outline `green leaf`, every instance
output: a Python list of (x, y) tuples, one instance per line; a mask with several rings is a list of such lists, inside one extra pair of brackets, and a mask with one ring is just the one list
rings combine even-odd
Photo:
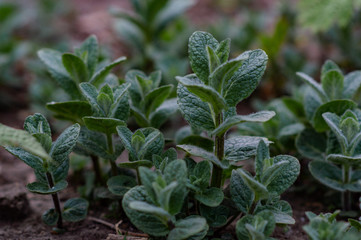
[(343, 75), (340, 71), (336, 70), (330, 70), (322, 76), (321, 83), (322, 83), (322, 87), (324, 91), (327, 95), (330, 100), (332, 100), (341, 99), (343, 94), (344, 84), (344, 79)]
[(62, 62), (65, 68), (70, 75), (77, 84), (88, 81), (88, 71), (86, 66), (82, 59), (74, 55), (69, 53), (66, 53), (62, 55)]
[(128, 96), (127, 92), (130, 86), (131, 85), (126, 83), (116, 87), (114, 93), (114, 100), (110, 108), (109, 112), (109, 116), (118, 119), (125, 121), (127, 121), (129, 117), (129, 103)]
[(316, 160), (318, 161), (313, 161), (309, 163), (309, 169), (312, 175), (319, 181), (323, 184), (331, 188), (342, 192), (346, 190), (344, 186), (343, 187), (342, 174), (342, 170), (336, 166), (330, 163), (324, 161), (320, 161)]
[(170, 197), (170, 201), (169, 212), (170, 214), (174, 215), (180, 212), (182, 208), (184, 201), (185, 197), (186, 197), (188, 192), (186, 187), (187, 175), (187, 170), (186, 163), (182, 160), (171, 161), (165, 168), (164, 171), (164, 178), (169, 185), (172, 182), (177, 182), (177, 186), (172, 193)]
[(282, 101), (287, 108), (289, 110), (299, 119), (301, 119), (305, 117), (305, 112), (304, 107), (301, 102), (298, 101), (292, 98), (288, 97), (284, 97), (283, 96)]
[(321, 133), (317, 133), (314, 129), (310, 128), (306, 128), (297, 136), (296, 141), (296, 145), (298, 152), (300, 152), (303, 156), (313, 160), (324, 160), (326, 156), (325, 155), (326, 150), (327, 146), (327, 140), (325, 134)]
[(344, 132), (339, 128), (340, 122), (340, 117), (339, 117), (335, 114), (328, 112), (327, 112), (323, 114), (322, 115), (326, 123), (331, 129), (337, 138), (337, 139), (341, 145), (341, 146), (344, 152), (345, 151), (348, 145), (348, 140), (344, 134)]
[(247, 240), (251, 239), (250, 238), (247, 230), (245, 226), (247, 225), (245, 224), (251, 224), (253, 220), (254, 217), (251, 215), (246, 215), (242, 217), (237, 221), (236, 226), (236, 234), (238, 239)]
[(152, 155), (155, 154), (159, 155), (162, 153), (164, 146), (164, 138), (162, 133), (158, 130), (154, 128), (143, 128), (139, 130), (144, 134), (145, 138), (145, 142), (137, 154), (140, 159), (152, 159)]
[(38, 141), (26, 131), (16, 129), (0, 124), (0, 145), (4, 147), (19, 147), (25, 150), (34, 155), (39, 157), (44, 160), (50, 160), (51, 158)]
[(140, 201), (131, 201), (129, 205), (130, 208), (138, 211), (150, 214), (157, 216), (162, 219), (170, 219), (172, 216), (165, 210), (163, 208), (152, 205), (146, 202)]
[(219, 44), (217, 40), (209, 33), (199, 31), (195, 31), (189, 39), (188, 50), (189, 58), (191, 67), (193, 71), (204, 84), (208, 85), (208, 79), (210, 72), (209, 65), (209, 61), (207, 51), (207, 46), (217, 50)]
[(265, 70), (267, 64), (268, 58), (266, 54), (263, 50), (258, 49), (258, 50), (247, 51), (241, 54), (238, 58), (245, 58), (245, 59), (242, 65), (233, 75), (229, 80), (224, 83), (222, 95), (230, 107), (235, 106), (241, 101), (249, 96), (255, 89), (260, 81), (263, 74)]
[(120, 175), (118, 176), (112, 177), (108, 179), (107, 184), (109, 190), (114, 194), (120, 196), (124, 196), (125, 193), (133, 187), (134, 187), (137, 185), (136, 180), (132, 177), (124, 175)]
[(27, 184), (26, 188), (31, 192), (41, 194), (46, 194), (44, 195), (51, 194), (52, 194), (60, 191), (66, 188), (68, 184), (65, 180), (64, 180), (57, 182), (51, 189), (46, 183), (35, 182), (28, 184)]
[(308, 87), (305, 88), (305, 93), (303, 99), (303, 103), (306, 116), (307, 120), (310, 122), (312, 122), (314, 116), (317, 109), (321, 106), (323, 101), (322, 100), (312, 88)]
[(209, 103), (212, 107), (215, 114), (219, 114), (222, 110), (227, 108), (226, 102), (225, 101), (221, 95), (212, 88), (206, 85), (195, 82), (190, 79), (186, 77), (176, 77), (180, 84), (184, 85), (191, 93), (195, 95), (203, 101)]
[(241, 136), (239, 137), (235, 137), (225, 140), (224, 149), (225, 159), (236, 162), (249, 159), (254, 156), (256, 155), (256, 150), (259, 143), (262, 139), (267, 145), (270, 143), (267, 139), (260, 137)]
[(128, 151), (130, 156), (130, 160), (136, 160), (138, 159), (136, 150), (133, 147), (131, 143), (131, 139), (133, 134), (127, 127), (121, 126), (117, 126), (116, 129), (119, 137), (124, 146), (127, 150)]
[(158, 176), (156, 173), (146, 167), (139, 167), (139, 176), (141, 180), (142, 184), (151, 200), (155, 203), (156, 201), (157, 203), (157, 198), (152, 184), (155, 182)]
[(321, 74), (321, 78), (322, 78), (330, 71), (337, 71), (341, 73), (342, 73), (341, 70), (337, 64), (331, 60), (326, 60), (324, 64), (322, 65)]
[(200, 205), (199, 209), (200, 211), (200, 215), (206, 218), (208, 225), (212, 227), (219, 227), (224, 226), (227, 222), (228, 216), (230, 211), (227, 207), (223, 205), (219, 205), (218, 207), (213, 207), (215, 208), (204, 206), (205, 205)]
[[(49, 153), (53, 160), (54, 160), (51, 164), (51, 170), (53, 171), (61, 165), (65, 161), (69, 161), (69, 155), (72, 151), (75, 146), (76, 143), (80, 132), (80, 125), (78, 124), (74, 124), (63, 131), (63, 132), (52, 145), (51, 149)], [(56, 178), (55, 181), (57, 181)]]
[(196, 199), (201, 203), (207, 206), (212, 207), (216, 207), (219, 205), (220, 205), (224, 198), (224, 195), (221, 189), (217, 188), (209, 188), (204, 191), (195, 194), (195, 199)]
[(186, 145), (191, 145), (199, 147), (204, 149), (207, 151), (212, 152), (214, 148), (214, 142), (212, 139), (205, 137), (204, 137), (197, 135), (191, 135), (182, 139), (179, 143), (179, 144)]
[(48, 225), (51, 226), (55, 225), (57, 223), (59, 216), (59, 214), (55, 211), (56, 210), (52, 208), (50, 209), (49, 209), (41, 215), (43, 216), (41, 217), (43, 222)]
[(317, 109), (313, 118), (314, 127), (316, 131), (320, 132), (328, 130), (328, 126), (322, 116), (323, 113), (329, 112), (334, 113), (337, 115), (341, 115), (347, 110), (356, 108), (357, 104), (350, 100), (335, 100), (326, 103), (322, 105)]
[(263, 167), (264, 160), (269, 159), (270, 159), (269, 149), (265, 142), (262, 140), (260, 140), (257, 147), (255, 161), (255, 170), (256, 174), (255, 178), (259, 181), (261, 180), (261, 176), (263, 175), (264, 165)]
[[(178, 84), (177, 92), (178, 98), (178, 105), (181, 112), (186, 121), (194, 128), (199, 128), (210, 131), (214, 130), (215, 125), (214, 124), (213, 119), (209, 105), (193, 94), (184, 86), (182, 84)], [(198, 79), (193, 76), (193, 80), (200, 82)]]
[(32, 154), (26, 151), (21, 148), (15, 147), (6, 147), (5, 150), (6, 150), (21, 160), (26, 164), (35, 170), (43, 172), (45, 171), (43, 164), (43, 160), (39, 157)]
[(221, 63), (225, 63), (228, 60), (230, 51), (231, 39), (227, 38), (219, 43), (218, 48), (216, 50), (217, 55)]
[(201, 157), (212, 162), (212, 163), (221, 168), (224, 169), (228, 168), (228, 166), (223, 163), (211, 152), (209, 152), (201, 148), (195, 146), (189, 145), (177, 145), (177, 147), (190, 154), (197, 157)]
[(238, 171), (244, 182), (248, 187), (250, 189), (254, 192), (255, 198), (256, 201), (261, 200), (268, 198), (269, 193), (268, 192), (267, 188), (262, 184), (254, 179), (253, 177), (249, 175), (244, 171), (241, 169), (236, 170)]
[(243, 63), (243, 62), (246, 58), (245, 59), (243, 55), (243, 58), (239, 58), (233, 59), (224, 63), (219, 66), (210, 74), (209, 79), (209, 85), (213, 87), (218, 93), (221, 93), (222, 89), (224, 83), (229, 81), (229, 80), (238, 69)]
[(360, 103), (361, 91), (361, 71), (353, 71), (345, 76), (344, 80), (344, 84), (343, 97), (347, 99), (351, 99), (358, 103)]
[(312, 78), (306, 74), (305, 74), (301, 72), (297, 72), (297, 75), (309, 86), (316, 92), (322, 101), (323, 102), (327, 102), (328, 100), (328, 98), (326, 94), (320, 84), (317, 82)]
[(66, 102), (51, 102), (46, 104), (46, 108), (55, 113), (55, 117), (58, 119), (71, 121), (75, 123), (82, 123), (82, 118), (86, 116), (90, 116), (92, 115), (92, 111), (91, 106), (88, 102), (82, 101), (70, 101)]
[(129, 204), (134, 201), (140, 201), (152, 204), (152, 200), (147, 193), (144, 186), (136, 186), (130, 190), (124, 195), (122, 203), (123, 208), (126, 214), (132, 223), (140, 230), (148, 234), (155, 236), (166, 236), (169, 232), (168, 226), (166, 222), (162, 221), (156, 216), (152, 214), (139, 211), (129, 207)]
[(141, 166), (147, 167), (150, 168), (153, 166), (153, 162), (148, 160), (136, 160), (138, 161), (127, 162), (123, 162), (118, 164), (119, 167), (122, 168), (127, 168), (136, 169)]
[(80, 48), (81, 51), (87, 53), (86, 56), (85, 63), (86, 63), (89, 75), (90, 76), (92, 76), (95, 70), (98, 60), (98, 43), (97, 39), (95, 35), (92, 35), (86, 39), (82, 44)]
[(361, 165), (361, 155), (352, 156), (348, 156), (340, 154), (328, 154), (326, 160), (335, 164), (343, 165), (343, 164), (351, 166), (356, 167)]
[(208, 61), (209, 72), (211, 73), (221, 64), (219, 59), (217, 55), (213, 49), (209, 46), (206, 46)]
[(243, 179), (239, 171), (233, 170), (232, 169), (232, 173), (230, 183), (230, 188), (231, 198), (234, 203), (239, 210), (244, 213), (247, 214), (250, 209), (253, 202), (255, 198), (255, 195), (253, 191), (246, 184)]
[(48, 69), (49, 72), (59, 85), (72, 99), (81, 99), (81, 94), (78, 89), (76, 83), (75, 83), (67, 72), (62, 63), (62, 55), (60, 52), (49, 49), (41, 49), (41, 50), (37, 52), (38, 56)]
[(107, 135), (117, 132), (116, 128), (119, 126), (126, 126), (126, 124), (124, 121), (112, 118), (98, 117), (84, 117), (83, 120), (87, 128), (90, 130), (101, 132), (106, 134)]
[[(279, 195), (282, 193), (292, 185), (296, 180), (300, 172), (300, 165), (298, 160), (294, 157), (287, 155), (279, 155), (273, 158), (274, 164), (281, 163), (285, 163), (279, 166), (279, 169), (276, 174), (274, 174), (267, 182), (267, 186), (266, 184), (267, 189), (270, 193), (273, 192), (277, 193)], [(266, 174), (268, 172), (265, 172), (265, 176)]]
[(186, 218), (179, 220), (175, 223), (175, 228), (171, 230), (167, 238), (167, 240), (177, 240), (188, 239), (192, 236), (203, 231), (208, 228), (207, 222), (206, 221), (203, 217), (197, 216), (190, 216)]
[(144, 107), (146, 114), (146, 116), (148, 116), (158, 108), (168, 97), (172, 91), (173, 87), (173, 85), (165, 85), (158, 88), (154, 89), (146, 95), (144, 100), (145, 104)]
[(24, 130), (25, 130), (31, 134), (39, 133), (43, 133), (46, 134), (51, 137), (51, 131), (50, 126), (48, 122), (44, 116), (42, 114), (36, 113), (36, 114), (28, 116), (25, 120), (24, 125)]
[(94, 74), (90, 80), (89, 82), (95, 86), (99, 86), (104, 81), (106, 77), (110, 72), (113, 68), (121, 63), (126, 60), (126, 57), (120, 57), (109, 64), (100, 69), (96, 72)]
[(156, 128), (160, 128), (162, 124), (166, 122), (170, 116), (174, 114), (178, 109), (177, 100), (175, 99), (169, 99), (165, 101), (154, 111), (155, 112), (150, 113), (149, 118), (150, 122), (150, 126)]
[(211, 171), (212, 167), (210, 163), (210, 162), (205, 160), (198, 163), (195, 166), (192, 170), (191, 172), (189, 169), (189, 174), (191, 178), (192, 176), (195, 178), (194, 181), (191, 181), (192, 184), (203, 189), (207, 188), (209, 185), (211, 175)]
[(65, 221), (74, 222), (80, 221), (86, 218), (89, 204), (87, 200), (80, 198), (73, 198), (68, 200), (64, 203), (64, 206), (62, 214), (62, 215)]
[(273, 111), (261, 111), (247, 115), (238, 115), (227, 118), (227, 119), (212, 132), (212, 135), (217, 135), (219, 136), (223, 134), (229, 130), (234, 125), (246, 122), (265, 122), (269, 120), (277, 114)]
[(97, 101), (98, 93), (98, 91), (96, 87), (89, 83), (85, 82), (80, 84), (79, 85), (80, 89), (83, 95), (91, 105), (93, 110), (96, 116), (97, 115), (102, 116), (106, 116), (105, 112), (103, 110), (99, 105)]

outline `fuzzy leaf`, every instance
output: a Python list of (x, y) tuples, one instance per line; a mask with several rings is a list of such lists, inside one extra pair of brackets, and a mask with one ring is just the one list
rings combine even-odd
[(262, 140), (260, 140), (257, 146), (255, 161), (255, 166), (256, 178), (259, 182), (263, 173), (263, 164), (265, 159), (269, 159), (270, 158), (269, 149), (265, 142)]
[(321, 161), (311, 161), (309, 165), (309, 169), (312, 175), (319, 181), (323, 184), (331, 188), (342, 192), (346, 190), (343, 185), (342, 176), (342, 170), (334, 165), (327, 162)]
[(235, 137), (225, 140), (224, 151), (225, 155), (225, 159), (232, 161), (238, 162), (239, 161), (246, 160), (256, 155), (256, 150), (259, 143), (262, 139), (267, 145), (270, 143), (267, 139), (260, 137), (241, 136), (239, 137)]
[(136, 160), (137, 158), (137, 153), (135, 149), (133, 147), (131, 143), (131, 139), (133, 134), (127, 127), (121, 126), (117, 126), (116, 129), (122, 143), (129, 153), (131, 161), (132, 160)]
[(83, 95), (91, 105), (95, 115), (104, 116), (106, 116), (105, 112), (103, 110), (97, 102), (98, 92), (97, 88), (91, 84), (86, 82), (82, 82), (84, 83), (79, 84), (80, 89)]
[(361, 155), (352, 156), (348, 156), (340, 154), (330, 154), (328, 155), (327, 156), (327, 161), (337, 164), (341, 165), (345, 164), (347, 165), (356, 167), (361, 165)]
[(255, 198), (258, 202), (258, 200), (262, 200), (267, 198), (269, 194), (267, 188), (262, 184), (257, 181), (251, 176), (249, 175), (241, 169), (236, 170), (238, 171), (244, 182), (248, 187), (250, 189), (254, 192)]
[(361, 94), (361, 71), (353, 71), (345, 76), (344, 81), (344, 86), (343, 97), (347, 99), (351, 99), (358, 103), (360, 102)]
[(315, 81), (314, 79), (307, 75), (303, 73), (299, 72), (297, 72), (297, 75), (309, 86), (317, 93), (319, 97), (323, 102), (327, 102), (328, 100), (328, 96), (327, 98), (326, 94), (320, 84)]
[(97, 39), (95, 35), (92, 35), (86, 39), (82, 44), (80, 48), (80, 49), (82, 52), (86, 52), (86, 56), (85, 63), (86, 63), (89, 75), (90, 76), (92, 76), (95, 70), (98, 60), (98, 43)]
[(42, 114), (36, 113), (36, 114), (28, 116), (25, 120), (24, 125), (24, 130), (25, 130), (31, 134), (39, 133), (43, 133), (46, 134), (51, 137), (51, 131), (50, 126), (48, 122), (44, 116)]
[(219, 205), (220, 205), (224, 198), (224, 195), (221, 189), (217, 188), (209, 188), (204, 191), (195, 194), (195, 199), (196, 199), (201, 203), (207, 206), (212, 207), (216, 207)]
[(199, 31), (195, 31), (189, 39), (188, 50), (189, 58), (191, 67), (193, 71), (204, 84), (208, 85), (208, 79), (210, 72), (209, 66), (209, 62), (207, 50), (207, 46), (211, 47), (214, 51), (217, 49), (219, 44), (217, 40), (209, 33)]
[(118, 132), (116, 130), (117, 126), (126, 126), (126, 124), (124, 121), (113, 118), (97, 117), (84, 117), (83, 120), (86, 126), (89, 130), (97, 131), (103, 133), (107, 135)]
[(38, 141), (26, 131), (16, 129), (0, 124), (0, 145), (4, 147), (19, 147), (27, 151), (32, 154), (41, 158), (44, 160), (50, 160), (51, 158)]
[(322, 116), (323, 113), (329, 112), (334, 113), (337, 115), (341, 115), (347, 110), (356, 108), (357, 104), (350, 100), (335, 100), (326, 103), (322, 105), (317, 109), (313, 118), (314, 127), (316, 131), (320, 132), (328, 130), (328, 127), (325, 121)]
[(64, 204), (62, 215), (65, 221), (74, 222), (80, 221), (86, 218), (89, 204), (87, 200), (80, 198), (74, 198), (66, 201)]
[(253, 50), (251, 51), (247, 51), (241, 54), (238, 58), (246, 58), (243, 63), (241, 67), (237, 70), (229, 80), (224, 83), (222, 95), (230, 107), (236, 106), (239, 102), (248, 97), (255, 89), (260, 81), (263, 74), (265, 70), (267, 64), (268, 58), (266, 54), (263, 50)]
[(133, 187), (134, 187), (137, 185), (136, 180), (132, 177), (124, 175), (118, 175), (120, 176), (115, 176), (108, 179), (107, 184), (109, 190), (114, 194), (120, 196), (124, 196), (125, 193)]
[(44, 171), (45, 171), (43, 164), (43, 160), (39, 157), (32, 154), (26, 151), (21, 148), (15, 147), (6, 147), (5, 149), (12, 154), (21, 160), (26, 164), (35, 170), (43, 172)]
[(197, 233), (201, 232), (206, 229), (208, 229), (208, 226), (206, 221), (203, 217), (197, 216), (190, 216), (186, 218), (179, 220), (175, 223), (175, 228), (171, 230), (167, 238), (167, 240), (177, 240), (188, 239), (192, 236), (197, 234)]
[(195, 146), (189, 145), (177, 145), (177, 147), (190, 154), (197, 157), (201, 157), (205, 159), (210, 161), (217, 166), (223, 169), (226, 169), (228, 166), (223, 163), (211, 152), (209, 152), (201, 148)]
[(69, 53), (66, 53), (62, 55), (62, 62), (65, 68), (77, 84), (88, 81), (88, 73), (87, 68), (85, 64), (82, 59), (74, 55)]
[(298, 152), (299, 152), (304, 156), (310, 159), (315, 160), (324, 160), (327, 146), (327, 140), (325, 134), (321, 133), (318, 133), (314, 130), (310, 128), (306, 128), (297, 136), (296, 141), (296, 145)]
[(144, 100), (145, 104), (144, 108), (146, 113), (146, 116), (148, 116), (153, 112), (167, 99), (173, 88), (173, 86), (171, 85), (166, 85), (161, 87), (160, 87), (153, 90), (146, 95)]
[(231, 198), (234, 203), (239, 210), (244, 213), (247, 214), (250, 209), (253, 202), (255, 198), (254, 192), (248, 187), (244, 181), (239, 171), (233, 170), (232, 169), (232, 174), (230, 182), (230, 188)]
[(78, 89), (76, 83), (75, 83), (67, 72), (62, 63), (62, 54), (59, 52), (54, 50), (48, 49), (43, 49), (37, 52), (38, 56), (41, 60), (47, 67), (49, 72), (51, 75), (59, 85), (72, 99), (81, 99), (81, 94)]
[(59, 216), (59, 214), (54, 210), (56, 209), (53, 208), (49, 209), (41, 215), (43, 216), (41, 217), (43, 222), (48, 225), (51, 226), (55, 225), (57, 223)]
[(204, 137), (197, 135), (191, 135), (184, 138), (180, 141), (179, 140), (179, 144), (186, 145), (191, 145), (199, 147), (204, 149), (207, 151), (212, 152), (214, 148), (214, 142), (212, 139), (205, 137)]
[(175, 113), (178, 109), (177, 100), (175, 99), (169, 99), (165, 101), (156, 109), (156, 110), (149, 115), (150, 125), (155, 128), (160, 128), (163, 123), (167, 121), (169, 117)]
[(52, 194), (60, 191), (66, 188), (68, 184), (65, 180), (62, 180), (55, 184), (54, 187), (50, 188), (47, 183), (34, 182), (26, 185), (26, 187), (29, 191), (35, 193), (48, 195), (46, 194)]
[(322, 87), (324, 91), (327, 95), (330, 100), (332, 100), (341, 99), (342, 97), (344, 86), (344, 79), (343, 75), (340, 71), (336, 70), (330, 70), (322, 76), (321, 83), (322, 83)]
[(152, 205), (152, 201), (147, 193), (144, 186), (136, 186), (130, 190), (124, 195), (122, 203), (123, 208), (126, 214), (132, 223), (140, 230), (148, 234), (155, 236), (166, 236), (169, 232), (168, 226), (166, 222), (162, 221), (156, 216), (152, 214), (139, 211), (134, 209), (129, 206), (131, 202), (136, 201), (141, 201)]
[(154, 128), (143, 128), (139, 130), (144, 134), (145, 138), (145, 142), (137, 154), (141, 161), (143, 159), (150, 160), (152, 159), (152, 155), (155, 154), (159, 155), (162, 153), (164, 146), (164, 138), (162, 133), (158, 130)]
[(227, 223), (227, 219), (230, 211), (228, 210), (230, 209), (223, 205), (219, 205), (218, 207), (211, 208), (213, 207), (209, 207), (202, 205), (200, 205), (200, 214), (205, 218), (206, 218), (208, 225), (212, 227), (219, 227), (223, 226)]
[(69, 120), (75, 123), (82, 123), (82, 118), (86, 116), (91, 116), (92, 114), (92, 110), (91, 106), (88, 102), (82, 101), (69, 101), (67, 102), (51, 102), (46, 104), (46, 108), (55, 113), (55, 117), (58, 119), (65, 120)]
[(88, 81), (95, 86), (99, 86), (104, 81), (106, 77), (110, 72), (113, 68), (121, 63), (126, 60), (126, 57), (120, 57), (109, 64), (100, 69), (96, 72), (94, 74), (90, 80)]
[(222, 110), (227, 108), (226, 102), (225, 101), (221, 95), (212, 88), (206, 85), (200, 83), (196, 83), (190, 79), (186, 77), (177, 77), (178, 82), (187, 88), (191, 93), (195, 95), (203, 101), (208, 103), (212, 106), (213, 110), (216, 114), (220, 113)]
[[(178, 105), (181, 112), (183, 116), (191, 126), (197, 128), (201, 128), (210, 131), (214, 130), (214, 124), (213, 119), (209, 105), (193, 94), (184, 86), (182, 84), (178, 84), (177, 92), (178, 98)], [(197, 79), (198, 82), (199, 84), (199, 80)]]
[(265, 122), (269, 120), (273, 117), (275, 116), (275, 112), (271, 111), (261, 111), (259, 112), (254, 113), (247, 115), (238, 115), (228, 118), (212, 132), (212, 135), (221, 135), (228, 131), (232, 126), (245, 122)]

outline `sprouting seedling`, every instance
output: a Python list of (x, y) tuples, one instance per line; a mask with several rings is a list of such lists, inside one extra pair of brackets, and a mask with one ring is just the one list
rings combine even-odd
[(193, 236), (197, 239), (201, 239), (206, 235), (208, 228), (206, 220), (200, 216), (189, 216), (180, 220), (176, 215), (181, 212), (186, 197), (188, 192), (186, 187), (187, 177), (187, 170), (186, 163), (182, 160), (173, 160), (165, 168), (163, 174), (158, 171), (154, 172), (146, 167), (140, 167), (139, 171), (141, 180), (143, 185), (133, 188), (125, 194), (122, 204), (125, 212), (135, 226), (139, 229), (153, 236), (162, 237), (167, 236), (167, 239), (186, 239)]
[(184, 77), (176, 77), (179, 83), (177, 92), (178, 98), (178, 105), (184, 117), (193, 128), (200, 128), (210, 132), (214, 137), (214, 153), (202, 153), (200, 156), (200, 150), (188, 145), (179, 147), (194, 155), (203, 157), (213, 162), (212, 179), (212, 186), (220, 188), (222, 184), (222, 170), (228, 168), (226, 162), (222, 162), (225, 157), (225, 133), (234, 125), (244, 122), (263, 122), (268, 120), (274, 116), (274, 112), (270, 111), (263, 111), (245, 116), (237, 115), (235, 111), (235, 106), (241, 101), (249, 96), (256, 88), (265, 69), (267, 61), (267, 56), (264, 51), (260, 50), (249, 51), (245, 52), (234, 59), (228, 61), (230, 49), (230, 40), (227, 39), (219, 43), (211, 34), (204, 32), (194, 32), (189, 40), (189, 54), (190, 64), (195, 74), (188, 75)]
[(174, 85), (166, 85), (160, 86), (161, 80), (161, 71), (156, 71), (147, 76), (143, 72), (136, 70), (129, 70), (125, 77), (126, 82), (131, 84), (129, 90), (129, 94), (131, 102), (131, 111), (137, 123), (141, 127), (153, 127), (158, 128), (173, 114), (177, 111), (177, 106), (176, 99), (168, 99), (168, 98), (172, 91)]
[(352, 207), (351, 196), (351, 192), (361, 192), (361, 185), (358, 180), (360, 179), (360, 174), (359, 174), (361, 162), (360, 150), (358, 148), (361, 138), (361, 132), (359, 120), (353, 111), (348, 110), (340, 117), (333, 113), (327, 112), (322, 115), (325, 121), (335, 136), (339, 145), (340, 152), (332, 152), (328, 154), (325, 161), (319, 160), (313, 161), (309, 164), (309, 168), (313, 176), (322, 183), (331, 188), (342, 192), (342, 206), (344, 210), (350, 210)]
[(87, 213), (88, 203), (86, 200), (78, 198), (70, 199), (65, 203), (62, 211), (57, 193), (67, 187), (66, 178), (68, 174), (69, 164), (69, 155), (72, 151), (76, 143), (80, 130), (80, 126), (76, 124), (69, 127), (61, 134), (55, 142), (52, 142), (50, 126), (44, 116), (40, 114), (36, 114), (26, 118), (24, 125), (26, 131), (16, 129), (0, 124), (0, 143), (6, 150), (20, 159), (34, 170), (37, 181), (27, 185), (28, 190), (34, 193), (47, 195), (51, 195), (54, 204), (54, 208), (50, 209), (43, 214), (42, 218), (45, 223), (49, 225), (53, 225), (57, 224), (59, 230), (63, 229), (63, 219), (72, 222), (81, 220), (85, 218)]
[(281, 194), (292, 185), (299, 175), (300, 170), (300, 166), (297, 159), (288, 155), (279, 155), (271, 158), (269, 154), (269, 149), (262, 139), (257, 148), (257, 153), (255, 159), (255, 175), (254, 177), (241, 168), (232, 171), (230, 190), (233, 201), (241, 212), (246, 215), (240, 219), (237, 223), (236, 231), (239, 239), (266, 239), (273, 231), (276, 224), (294, 224), (295, 220), (292, 217), (292, 210), (290, 206), (287, 202), (279, 200)]

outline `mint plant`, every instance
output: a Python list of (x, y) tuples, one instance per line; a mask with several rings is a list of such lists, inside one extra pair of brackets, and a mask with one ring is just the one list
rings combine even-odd
[(321, 214), (317, 215), (311, 212), (306, 212), (306, 216), (307, 216), (310, 222), (309, 224), (303, 227), (304, 231), (307, 233), (311, 240), (335, 240), (342, 239), (359, 240), (360, 238), (359, 234), (350, 229), (350, 224), (346, 222), (340, 221), (336, 221), (336, 218), (340, 211), (336, 211), (332, 213)]
[(230, 187), (231, 198), (239, 211), (245, 214), (237, 223), (236, 228), (236, 232), (239, 239), (267, 239), (273, 231), (276, 224), (293, 224), (296, 222), (292, 217), (292, 210), (290, 205), (285, 201), (279, 199), (279, 196), (294, 183), (298, 176), (300, 171), (300, 166), (297, 159), (288, 155), (279, 155), (271, 158), (269, 154), (269, 150), (265, 142), (261, 140), (258, 145), (255, 160), (255, 176), (253, 177), (247, 172), (241, 168), (232, 171)]
[(129, 90), (129, 95), (131, 102), (130, 108), (133, 116), (140, 127), (149, 127), (160, 128), (163, 123), (173, 114), (177, 111), (178, 108), (176, 98), (168, 99), (173, 89), (173, 85), (166, 85), (160, 86), (161, 80), (161, 71), (155, 71), (148, 76), (141, 71), (135, 70), (129, 70), (125, 77), (125, 81), (131, 84)]
[(194, 32), (189, 40), (189, 57), (191, 66), (195, 74), (188, 75), (184, 77), (176, 77), (179, 83), (177, 92), (178, 96), (178, 104), (181, 112), (184, 117), (193, 128), (200, 128), (210, 132), (214, 137), (214, 153), (207, 153), (192, 146), (179, 146), (187, 151), (190, 155), (204, 156), (213, 163), (212, 182), (211, 186), (220, 188), (222, 184), (222, 170), (227, 168), (229, 160), (224, 159), (225, 147), (225, 133), (234, 125), (244, 122), (263, 122), (268, 120), (274, 116), (274, 112), (268, 111), (264, 111), (244, 116), (236, 115), (235, 107), (239, 102), (247, 97), (253, 92), (260, 80), (265, 68), (267, 61), (267, 55), (261, 50), (248, 51), (231, 60), (228, 60), (230, 49), (230, 42), (229, 38), (219, 43), (211, 34), (203, 32)]
[(312, 175), (322, 183), (331, 188), (342, 192), (342, 205), (344, 210), (351, 210), (351, 192), (361, 192), (361, 184), (359, 180), (361, 177), (361, 171), (360, 167), (361, 163), (359, 145), (361, 138), (361, 133), (360, 124), (358, 118), (353, 111), (348, 110), (340, 117), (335, 114), (327, 112), (322, 115), (326, 122), (335, 136), (339, 145), (340, 152), (334, 150), (326, 156), (326, 161), (317, 160), (313, 161), (308, 165)]
[(26, 118), (24, 125), (26, 131), (16, 129), (0, 124), (0, 144), (9, 152), (20, 159), (34, 170), (37, 180), (36, 182), (30, 183), (26, 186), (29, 191), (34, 193), (46, 195), (51, 195), (55, 207), (50, 209), (43, 214), (42, 219), (48, 225), (56, 225), (59, 230), (63, 229), (63, 220), (73, 222), (79, 221), (85, 218), (87, 214), (88, 203), (86, 200), (79, 198), (70, 199), (66, 201), (62, 211), (58, 196), (58, 192), (66, 188), (68, 184), (66, 180), (68, 174), (69, 164), (69, 155), (72, 151), (78, 138), (80, 130), (79, 123), (69, 127), (61, 134), (55, 142), (52, 142), (50, 125), (42, 114), (36, 114)]

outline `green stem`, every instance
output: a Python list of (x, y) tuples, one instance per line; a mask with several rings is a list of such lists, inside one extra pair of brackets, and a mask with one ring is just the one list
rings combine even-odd
[[(219, 167), (215, 165), (213, 165), (212, 177), (211, 182), (211, 186), (214, 187), (221, 188), (222, 182), (222, 172), (223, 172), (222, 168)], [(224, 134), (219, 135), (221, 136), (216, 136), (215, 139), (215, 154), (220, 161), (222, 161), (224, 154)], [(222, 122), (222, 117), (223, 119), (222, 113), (216, 115), (216, 127), (218, 127)]]
[[(341, 197), (342, 207), (344, 211), (348, 211), (351, 210), (351, 192), (347, 190), (343, 192), (342, 193)], [(351, 172), (352, 170), (351, 166), (347, 165), (343, 165), (342, 168), (342, 172), (343, 182), (344, 184), (348, 184), (350, 182)]]
[(102, 184), (103, 184), (103, 183), (100, 167), (99, 158), (97, 157), (98, 156), (92, 155), (90, 156), (92, 161), (93, 167), (93, 169), (95, 173), (96, 182)]
[[(58, 194), (56, 193), (52, 193), (54, 194), (51, 194), (55, 209), (59, 216), (58, 218), (57, 225), (58, 228), (61, 229), (63, 228), (62, 216)], [(52, 176), (50, 172), (46, 172), (46, 175), (48, 183), (50, 188), (53, 188), (54, 186), (54, 184)]]
[(138, 185), (142, 185), (142, 184), (139, 171), (139, 167), (136, 168), (137, 179)]
[[(107, 138), (107, 145), (109, 154), (112, 155), (114, 154), (113, 142), (112, 138), (112, 134), (106, 134)], [(111, 167), (112, 176), (114, 176), (118, 175), (118, 172), (117, 167), (115, 161), (116, 160), (109, 159)]]

